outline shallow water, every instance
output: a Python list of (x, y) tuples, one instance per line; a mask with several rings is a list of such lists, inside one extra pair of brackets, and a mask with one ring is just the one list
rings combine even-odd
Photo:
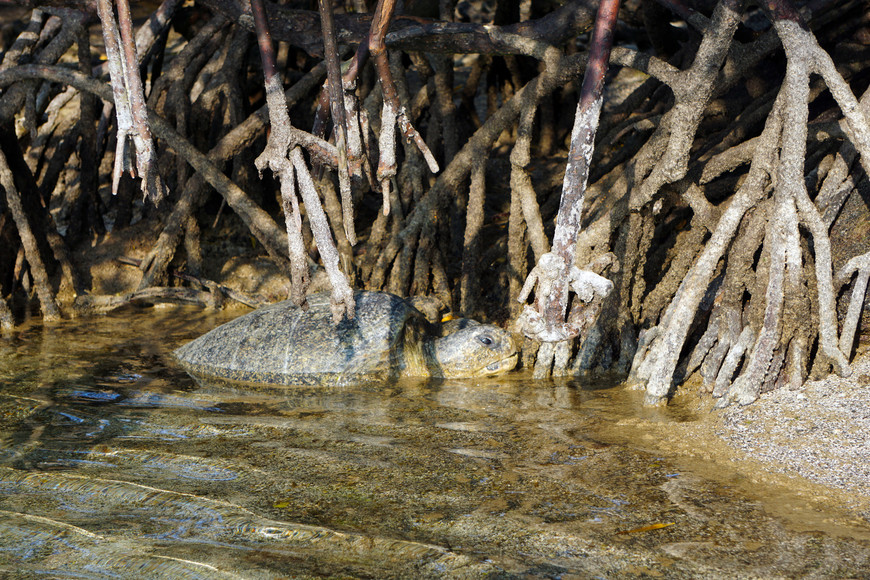
[(618, 386), (578, 382), (534, 382), (520, 376), (484, 381), (408, 381), (396, 384), (333, 388), (247, 388), (197, 384), (176, 365), (169, 354), (177, 346), (233, 316), (190, 309), (130, 310), (110, 316), (46, 326), (32, 325), (0, 340), (0, 572), (6, 577), (275, 578), (279, 577), (444, 578), (607, 578), (862, 577), (870, 568), (870, 525), (860, 519), (833, 532), (812, 522), (843, 519), (834, 509), (800, 521), (716, 474), (717, 466), (644, 451), (633, 433), (613, 437), (614, 422), (635, 417), (667, 424), (699, 420), (687, 409), (645, 410)]

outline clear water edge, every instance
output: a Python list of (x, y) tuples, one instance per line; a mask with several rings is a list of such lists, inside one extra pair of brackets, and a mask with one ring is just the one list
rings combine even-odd
[[(169, 353), (177, 346), (236, 314), (176, 308), (132, 309), (112, 315), (45, 326), (33, 323), (0, 341), (0, 458), (0, 570), (13, 575), (123, 576), (133, 566), (149, 577), (503, 577), (699, 577), (859, 574), (869, 569), (870, 525), (853, 511), (836, 507), (843, 498), (769, 473), (752, 476), (709, 437), (685, 446), (673, 445), (673, 433), (697, 437), (707, 411), (690, 401), (665, 409), (643, 409), (638, 394), (614, 385), (532, 381), (522, 375), (479, 381), (416, 381), (342, 388), (233, 388), (197, 384), (176, 366)], [(654, 524), (672, 524), (657, 530), (635, 531)]]

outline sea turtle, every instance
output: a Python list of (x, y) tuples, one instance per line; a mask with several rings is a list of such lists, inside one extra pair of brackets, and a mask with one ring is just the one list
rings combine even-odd
[(175, 356), (192, 375), (252, 383), (293, 385), (304, 384), (343, 384), (368, 379), (387, 379), (407, 376), (460, 378), (501, 374), (514, 368), (518, 357), (517, 348), (509, 333), (495, 326), (472, 322), (456, 325), (456, 330), (442, 337), (420, 312), (403, 299), (389, 293), (360, 291), (355, 293), (356, 313), (353, 319), (345, 318), (337, 324), (333, 322), (328, 292), (308, 296), (308, 310), (303, 310), (288, 300), (258, 309), (222, 325), (176, 350)]

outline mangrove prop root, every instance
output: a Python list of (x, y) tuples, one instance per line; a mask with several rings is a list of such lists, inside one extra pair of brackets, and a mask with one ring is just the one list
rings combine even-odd
[(342, 204), (344, 232), (350, 245), (356, 245), (356, 236), (354, 222), (354, 215), (350, 189), (350, 177), (348, 163), (348, 133), (343, 90), (333, 19), (333, 8), (331, 0), (319, 0), (318, 4), (321, 19), (325, 59), (327, 68), (330, 108), (332, 115), (336, 147), (338, 151), (338, 175)]
[[(0, 299), (13, 310), (25, 301), (52, 291), (63, 306), (71, 286), (85, 309), (88, 277), (77, 261), (103, 240), (102, 219), (114, 238), (141, 220), (158, 239), (146, 240), (140, 289), (90, 300), (95, 310), (135, 301), (188, 300), (217, 307), (223, 291), (205, 278), (187, 280), (196, 292), (163, 292), (162, 281), (182, 239), (191, 270), (215, 268), (210, 223), (246, 230), (257, 243), (246, 251), (265, 253), (292, 278), (292, 299), (303, 302), (312, 261), (321, 262), (332, 285), (336, 319), (352, 314), (352, 280), (369, 288), (435, 296), (466, 314), (516, 317), (551, 342), (537, 356), (536, 374), (587, 373), (601, 366), (626, 372), (647, 390), (647, 403), (659, 404), (690, 374), (700, 373), (704, 390), (724, 404), (750, 402), (768, 389), (799, 386), (809, 373), (848, 372), (868, 287), (870, 244), (844, 245), (843, 232), (865, 222), (858, 197), (870, 146), (865, 105), (853, 96), (867, 55), (848, 43), (863, 34), (859, 7), (838, 0), (804, 6), (800, 14), (783, 0), (770, 0), (754, 18), (766, 13), (769, 27), (733, 35), (746, 16), (737, 0), (721, 0), (708, 18), (672, 0), (660, 4), (689, 23), (689, 42), (662, 45), (661, 57), (616, 45), (604, 59), (606, 43), (594, 33), (589, 59), (576, 35), (593, 20), (589, 5), (575, 0), (541, 17), (524, 7), (526, 21), (513, 24), (453, 23), (450, 2), (439, 4), (441, 22), (394, 13), (394, 2), (383, 0), (373, 14), (333, 14), (330, 0), (321, 0), (318, 12), (300, 11), (265, 0), (202, 0), (198, 9), (216, 11), (167, 43), (167, 30), (190, 24), (175, 0), (165, 0), (134, 38), (123, 6), (101, 20), (118, 33), (111, 57), (94, 67), (84, 24), (94, 17), (51, 3), (33, 13), (0, 62), (0, 121), (15, 131), (39, 194), (20, 184), (0, 200), (0, 235), (13, 246), (0, 248)], [(172, 193), (158, 207), (133, 200), (136, 181), (125, 176), (118, 184), (125, 196), (109, 197), (112, 169), (144, 108), (131, 102), (120, 122), (113, 114), (107, 72), (126, 99), (131, 76), (141, 77), (162, 174)], [(580, 88), (580, 76), (599, 83), (608, 62), (648, 74), (645, 80), (614, 70), (613, 103)], [(560, 211), (559, 174), (570, 138), (573, 145), (562, 189), (568, 194)], [(257, 32), (262, 62), (247, 59), (251, 30)], [(319, 101), (314, 135), (289, 124), (307, 120)], [(275, 179), (256, 183), (252, 167), (270, 168)], [(56, 64), (78, 42), (79, 64)], [(594, 116), (600, 125), (594, 158), (590, 161)], [(616, 21), (619, 38), (633, 34), (629, 21)], [(286, 43), (276, 58), (268, 32)], [(337, 46), (357, 51), (346, 64)], [(8, 309), (0, 308), (0, 327), (9, 327)], [(785, 62), (785, 82), (770, 71)], [(610, 270), (592, 264), (612, 254)], [(820, 47), (837, 45), (836, 62)], [(212, 189), (221, 196), (221, 210), (211, 201)], [(33, 242), (44, 265), (31, 261)], [(16, 226), (27, 222), (34, 241)], [(323, 167), (312, 180), (308, 164)], [(564, 337), (579, 334), (577, 349)], [(518, 298), (536, 301), (526, 311)], [(487, 287), (494, 279), (508, 288)]]
[[(337, 323), (344, 315), (352, 319), (355, 307), (353, 295), (346, 277), (340, 270), (338, 255), (320, 200), (300, 149), (292, 140), (293, 135), (284, 94), (276, 68), (274, 50), (270, 37), (262, 0), (253, 0), (252, 9), (254, 13), (260, 51), (264, 72), (271, 127), (272, 131), (265, 150), (256, 161), (257, 169), (262, 172), (268, 166), (281, 182), (283, 207), (297, 209), (294, 205), (297, 184), (308, 214), (314, 238), (332, 287), (332, 315)], [(287, 217), (285, 221), (287, 232), (293, 278), (292, 298), (299, 306), (304, 305), (308, 285), (307, 262), (302, 244), (301, 219)], [(352, 228), (345, 225), (346, 231), (352, 232)]]
[[(565, 321), (569, 299), (569, 287), (579, 294), (588, 290), (579, 270), (574, 266), (577, 234), (580, 230), (590, 164), (603, 100), (604, 77), (607, 69), (620, 0), (604, 0), (600, 3), (590, 43), (590, 55), (575, 116), (567, 165), (551, 251), (538, 257), (537, 264), (528, 277), (518, 298), (523, 302), (528, 298), (531, 284), (538, 282), (534, 307), (525, 307), (518, 323), (525, 335), (542, 341), (560, 343), (574, 338), (578, 331), (576, 326)], [(568, 361), (560, 362), (564, 356), (559, 356), (555, 366), (564, 369)], [(549, 361), (540, 366), (536, 365), (535, 372), (542, 372)], [(556, 350), (563, 354), (566, 347), (562, 346)], [(608, 280), (607, 292), (613, 287)], [(596, 292), (605, 286), (595, 286)], [(584, 296), (584, 302), (592, 299)], [(549, 358), (549, 347), (546, 351)]]
[(12, 172), (2, 151), (0, 151), (0, 185), (5, 191), (6, 202), (12, 214), (24, 251), (24, 255), (29, 265), (40, 301), (44, 319), (48, 321), (55, 321), (61, 318), (60, 310), (56, 302), (54, 291), (51, 286), (35, 235), (24, 209)]
[(481, 229), (484, 221), (485, 183), (485, 164), (481, 163), (472, 170), (466, 216), (466, 226), (463, 246), (460, 303), (460, 311), (466, 316), (471, 316), (474, 309), (479, 288), (478, 278), (475, 274), (479, 257)]
[(217, 308), (219, 304), (218, 294), (191, 288), (169, 287), (153, 287), (117, 295), (88, 295), (78, 297), (75, 302), (75, 308), (80, 315), (89, 314), (99, 314), (109, 312), (135, 302), (191, 304), (211, 308)]
[[(156, 168), (155, 152), (148, 121), (142, 84), (138, 71), (138, 59), (133, 39), (131, 17), (127, 0), (118, 0), (118, 21), (116, 21), (110, 0), (97, 0), (98, 13), (100, 17), (116, 108), (118, 129), (112, 192), (116, 194), (121, 175), (126, 172), (137, 173), (142, 176), (142, 190), (146, 197), (154, 202), (159, 201), (165, 193), (164, 186)], [(128, 146), (132, 143), (135, 149), (136, 163), (135, 167), (129, 163)]]

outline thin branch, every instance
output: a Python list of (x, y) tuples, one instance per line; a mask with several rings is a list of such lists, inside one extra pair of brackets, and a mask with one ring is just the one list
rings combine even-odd
[[(436, 22), (410, 16), (398, 16), (385, 39), (386, 45), (393, 49), (436, 53), (525, 54), (542, 46), (559, 46), (572, 37), (590, 28), (598, 4), (587, 0), (572, 0), (539, 19), (503, 26), (464, 23)], [(317, 12), (295, 9), (267, 1), (266, 8), (270, 27), (276, 40), (288, 42), (312, 54), (322, 54), (321, 24)], [(336, 14), (335, 19), (338, 43), (353, 44), (364, 42), (370, 30), (373, 14)], [(246, 3), (230, 0), (202, 0), (203, 4), (253, 32), (254, 25)], [(513, 42), (519, 38), (524, 42)]]
[[(390, 107), (389, 117), (383, 115), (385, 119), (394, 117), (406, 140), (413, 142), (422, 154), (432, 173), (438, 173), (440, 169), (438, 164), (422, 137), (412, 125), (404, 108), (399, 101), (395, 83), (390, 70), (389, 61), (384, 40), (391, 21), (395, 5), (395, 0), (379, 0), (371, 26), (371, 30), (369, 38), (369, 50), (376, 68), (382, 90), (385, 108)], [(382, 120), (382, 131), (387, 124), (387, 120)]]
[(313, 233), (332, 286), (332, 308), (333, 318), (337, 323), (345, 313), (349, 319), (353, 317), (355, 304), (353, 294), (344, 275), (340, 272), (338, 255), (319, 198), (299, 147), (292, 142), (291, 124), (281, 83), (275, 64), (275, 58), (262, 0), (252, 0), (264, 73), (267, 97), (272, 131), (264, 151), (254, 162), (261, 173), (267, 166), (282, 181), (282, 205), (295, 213), (292, 217), (285, 217), (285, 223), (288, 228), (288, 246), (291, 251), (291, 273), (294, 277), (292, 296), (296, 303), (303, 307), (308, 284), (306, 256), (301, 241), (301, 221), (295, 214), (298, 210), (295, 189), (297, 181), (308, 213)]
[(741, 0), (720, 0), (714, 11), (711, 24), (704, 36), (696, 54), (691, 68), (683, 73), (683, 83), (670, 85), (675, 94), (675, 104), (666, 116), (670, 122), (666, 126), (669, 133), (666, 150), (648, 177), (642, 182), (633, 202), (636, 208), (648, 203), (664, 184), (676, 182), (687, 174), (689, 153), (697, 129), (715, 86), (715, 80), (731, 46), (731, 40), (740, 20)]
[(472, 171), (466, 216), (466, 223), (462, 259), (462, 267), (460, 283), (460, 311), (466, 316), (472, 315), (479, 290), (479, 276), (477, 271), (481, 241), (482, 227), (484, 220), (485, 182), (486, 161), (482, 159)]
[(347, 121), (345, 113), (343, 87), (333, 20), (333, 8), (331, 0), (319, 0), (318, 4), (321, 19), (325, 58), (327, 69), (330, 106), (332, 115), (336, 146), (338, 153), (338, 175), (342, 206), (344, 228), (346, 237), (351, 245), (356, 245), (356, 236), (354, 222), (354, 213), (348, 164), (347, 137)]

